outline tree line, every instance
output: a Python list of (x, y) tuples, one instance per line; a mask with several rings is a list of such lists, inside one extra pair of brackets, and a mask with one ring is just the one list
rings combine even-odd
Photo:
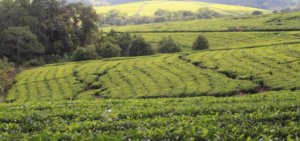
[[(143, 37), (139, 35), (132, 34), (125, 32), (118, 32), (112, 29), (109, 33), (101, 34), (101, 37), (96, 44), (92, 45), (82, 48), (77, 49), (73, 54), (71, 60), (76, 61), (90, 60), (97, 59), (115, 57), (143, 56), (147, 55), (151, 55), (159, 53), (174, 53), (182, 51), (181, 47), (170, 37), (162, 37), (160, 41), (158, 42), (158, 46), (154, 46)], [(192, 47), (193, 50), (203, 50), (209, 48), (209, 44), (207, 39), (205, 36), (199, 35), (195, 40)]]

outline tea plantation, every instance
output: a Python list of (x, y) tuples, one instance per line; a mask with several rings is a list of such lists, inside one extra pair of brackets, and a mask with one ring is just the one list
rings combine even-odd
[[(156, 48), (160, 38), (170, 36), (183, 48), (184, 52), (169, 54), (161, 54), (139, 57), (123, 57), (88, 61), (53, 64), (24, 70), (16, 76), (14, 83), (6, 95), (1, 99), (0, 108), (0, 141), (22, 140), (43, 141), (70, 140), (74, 141), (141, 140), (149, 141), (164, 140), (187, 140), (196, 141), (209, 140), (242, 141), (246, 140), (273, 141), (300, 141), (300, 40), (299, 21), (300, 13), (296, 13), (267, 15), (256, 17), (248, 17), (233, 19), (216, 19), (133, 26), (117, 27), (118, 30), (134, 32), (143, 36)], [(196, 37), (201, 34), (208, 38), (210, 46), (209, 50), (191, 51), (192, 44)]]
[(116, 58), (97, 61), (90, 61), (75, 63), (57, 64), (26, 70), (17, 76), (15, 84), (11, 89), (6, 99), (8, 103), (0, 104), (0, 139), (5, 140), (25, 139), (36, 140), (139, 140), (143, 139), (158, 140), (268, 140), (298, 140), (300, 135), (300, 96), (300, 45), (296, 44), (245, 48), (213, 50), (130, 58)]
[(0, 136), (1, 140), (49, 140), (143, 140), (230, 140), (299, 140), (300, 126), (300, 92), (280, 91), (282, 92), (271, 92), (254, 95), (222, 98), (210, 97), (184, 98), (139, 99), (109, 100), (81, 101), (49, 102), (38, 102), (23, 104), (19, 103), (11, 104), (0, 104)]

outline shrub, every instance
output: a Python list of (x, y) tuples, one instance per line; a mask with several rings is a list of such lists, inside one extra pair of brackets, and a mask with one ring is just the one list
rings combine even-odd
[(114, 44), (113, 43), (109, 41), (104, 41), (106, 42), (102, 42), (96, 47), (96, 51), (98, 54), (99, 55), (104, 58), (116, 57), (120, 56), (121, 52), (121, 48), (118, 46), (120, 45)]
[(253, 11), (252, 15), (262, 15), (264, 13), (261, 11)]
[(24, 62), (23, 66), (26, 67), (36, 67), (41, 66), (46, 64), (43, 58), (34, 58), (36, 59), (32, 59), (28, 61)]
[(139, 36), (135, 35), (132, 39), (129, 46), (128, 51), (129, 56), (138, 56), (149, 55), (153, 54), (153, 51), (151, 47), (151, 44), (145, 41), (145, 39), (141, 36)]
[(74, 61), (78, 61), (89, 60), (98, 59), (100, 58), (98, 54), (96, 53), (95, 48), (96, 47), (91, 46), (90, 47), (84, 48), (79, 48), (73, 52), (72, 59)]
[(209, 43), (206, 37), (201, 35), (199, 35), (196, 40), (193, 44), (193, 45), (192, 49), (195, 50), (204, 50), (209, 48)]
[(181, 50), (181, 49), (174, 41), (171, 37), (164, 37), (159, 43), (159, 52), (164, 53), (171, 53), (180, 52)]

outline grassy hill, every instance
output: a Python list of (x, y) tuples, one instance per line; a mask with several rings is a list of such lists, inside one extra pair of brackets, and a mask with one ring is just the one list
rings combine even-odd
[(269, 11), (261, 9), (246, 7), (240, 6), (236, 6), (220, 4), (211, 3), (203, 2), (180, 1), (141, 1), (143, 2), (138, 2), (122, 4), (118, 5), (107, 6), (95, 7), (96, 11), (99, 13), (104, 13), (114, 9), (118, 10), (131, 16), (132, 15), (139, 14), (137, 15), (153, 16), (155, 12), (159, 9), (163, 9), (173, 11), (185, 10), (189, 10), (194, 12), (198, 10), (200, 8), (208, 8), (213, 10), (221, 14), (226, 15), (245, 15), (250, 14), (254, 11), (258, 10), (263, 12), (265, 13), (269, 13)]
[(212, 19), (208, 19), (189, 21), (167, 22), (163, 23), (159, 23), (140, 25), (131, 25), (127, 26), (107, 27), (102, 29), (105, 31), (109, 31), (110, 29), (114, 29), (118, 31), (137, 32), (176, 32), (191, 31), (195, 32), (195, 31), (199, 32), (204, 31), (226, 31), (257, 30), (265, 30), (263, 31), (270, 30), (300, 30), (299, 26), (300, 24), (300, 12), (296, 12), (292, 13), (280, 14), (275, 14), (259, 16), (254, 16), (238, 18)]
[(283, 45), (279, 46), (271, 46), (255, 48), (247, 48), (223, 50), (206, 51), (175, 54), (133, 58), (118, 58), (110, 60), (96, 61), (51, 65), (25, 71), (18, 76), (15, 84), (9, 93), (8, 100), (21, 102), (32, 101), (53, 101), (68, 99), (84, 99), (107, 98), (139, 98), (162, 97), (171, 97), (210, 96), (227, 96), (251, 93), (261, 90), (295, 90), (300, 88), (300, 68), (299, 64), (300, 56), (300, 45)]
[(50, 138), (54, 140), (131, 140), (147, 139), (160, 140), (165, 138), (172, 139), (179, 139), (211, 140), (217, 137), (226, 140), (232, 140), (287, 139), (296, 140), (300, 131), (299, 127), (300, 87), (300, 44), (295, 44), (273, 46), (202, 51), (129, 58), (116, 58), (103, 60), (49, 65), (42, 67), (26, 70), (17, 76), (15, 83), (6, 99), (14, 103), (0, 104), (1, 138), (5, 140), (21, 139), (46, 140)]
[[(178, 53), (126, 58), (116, 58), (46, 65), (42, 67), (27, 69), (18, 74), (13, 85), (7, 95), (3, 98), (5, 102), (0, 103), (0, 140), (8, 141), (13, 140), (101, 140), (218, 140), (298, 140), (300, 135), (300, 31), (288, 31), (298, 29), (300, 13), (291, 13), (242, 18), (203, 20), (134, 26), (117, 27), (118, 30), (135, 32), (143, 36), (155, 46), (162, 37), (171, 36), (185, 51)], [(210, 44), (210, 49), (202, 51), (190, 51), (191, 44), (200, 33), (206, 36)], [(251, 30), (263, 30), (265, 31), (232, 32), (232, 26), (236, 30), (241, 28)]]
[(210, 49), (227, 49), (232, 48), (255, 47), (261, 46), (280, 45), (284, 45), (295, 43), (300, 43), (300, 31), (283, 31), (279, 32), (169, 32), (163, 33), (165, 32), (151, 33), (137, 33), (143, 36), (146, 40), (150, 42), (154, 48), (158, 48), (158, 44), (160, 40), (164, 37), (172, 37), (177, 44), (185, 51), (191, 51), (193, 43), (197, 37), (197, 36), (202, 35), (207, 38), (210, 45)]

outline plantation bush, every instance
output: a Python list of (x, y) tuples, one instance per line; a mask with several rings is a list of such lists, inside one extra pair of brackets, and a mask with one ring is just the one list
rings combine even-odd
[(193, 45), (192, 49), (195, 50), (204, 50), (209, 48), (209, 44), (207, 38), (205, 36), (199, 35), (196, 40), (193, 44)]
[(174, 41), (171, 37), (164, 37), (159, 43), (159, 52), (164, 53), (173, 53), (182, 51), (181, 49)]

